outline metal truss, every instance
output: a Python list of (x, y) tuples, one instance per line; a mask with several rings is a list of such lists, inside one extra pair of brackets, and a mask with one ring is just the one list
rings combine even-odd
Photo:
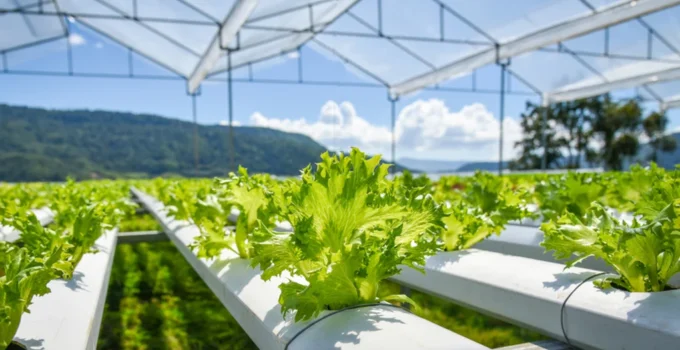
[[(20, 14), (24, 16), (57, 16), (64, 27), (64, 34), (0, 51), (3, 69), (1, 73), (13, 75), (62, 76), (125, 79), (138, 79), (186, 81), (187, 94), (191, 97), (194, 128), (194, 162), (197, 169), (200, 165), (198, 150), (197, 111), (196, 101), (201, 81), (227, 82), (228, 91), (229, 142), (231, 162), (233, 168), (233, 83), (300, 85), (386, 89), (391, 108), (392, 144), (392, 159), (396, 160), (396, 141), (394, 137), (396, 114), (395, 104), (400, 96), (416, 90), (462, 93), (498, 94), (500, 98), (499, 173), (502, 173), (503, 155), (503, 123), (506, 95), (538, 97), (545, 103), (577, 98), (603, 93), (617, 88), (641, 86), (660, 103), (663, 109), (680, 107), (680, 97), (663, 100), (644, 84), (680, 78), (680, 68), (608, 82), (603, 74), (586, 62), (582, 57), (604, 57), (642, 62), (650, 61), (680, 64), (680, 50), (639, 16), (680, 4), (680, 0), (655, 0), (635, 1), (597, 11), (587, 0), (578, 0), (593, 11), (591, 15), (563, 22), (502, 44), (474, 23), (440, 0), (432, 0), (439, 8), (439, 38), (385, 33), (383, 29), (383, 0), (378, 0), (377, 27), (369, 23), (351, 10), (358, 0), (322, 0), (250, 18), (259, 0), (239, 0), (225, 19), (220, 20), (185, 0), (167, 0), (177, 2), (199, 15), (200, 19), (186, 19), (139, 16), (137, 9), (137, 0), (133, 0), (133, 11), (131, 15), (103, 0), (92, 0), (111, 10), (113, 14), (80, 13), (59, 10), (56, 0), (36, 0), (36, 2), (0, 11), (0, 21), (3, 14)], [(16, 51), (69, 37), (69, 17), (128, 49), (128, 74), (92, 73), (80, 73), (74, 67), (70, 44), (67, 39), (67, 72), (46, 72), (10, 69), (6, 55)], [(429, 72), (393, 85), (336, 48), (330, 46), (314, 37), (320, 33), (331, 36), (374, 38), (385, 40), (409, 57), (413, 58), (429, 68)], [(566, 90), (546, 94), (512, 69), (511, 58), (529, 51), (566, 53), (605, 82), (577, 90)], [(119, 20), (133, 22), (174, 46), (198, 58), (198, 63), (188, 76), (144, 52), (143, 48), (135, 48), (88, 23), (88, 19)], [(303, 73), (303, 58), (301, 47), (311, 42), (371, 78), (373, 82), (330, 81), (306, 79)], [(648, 50), (645, 56), (613, 54), (609, 50), (609, 27), (635, 18), (648, 32)], [(405, 41), (479, 46), (479, 52), (452, 63), (439, 67), (418, 53), (401, 43)], [(198, 52), (153, 27), (148, 23), (168, 23), (215, 28), (215, 35), (206, 50)], [(297, 51), (297, 79), (269, 79), (255, 78), (251, 72), (254, 64)], [(563, 45), (563, 41), (601, 29), (605, 31), (604, 50), (600, 52), (573, 50)], [(262, 25), (262, 21), (306, 8), (309, 12), (309, 25), (302, 29)], [(483, 66), (496, 63), (500, 69), (500, 89), (479, 89), (476, 85), (476, 71)], [(452, 16), (487, 40), (471, 40), (447, 37), (444, 29), (447, 16)], [(291, 38), (289, 44), (277, 51), (237, 64), (232, 61), (234, 55), (280, 40)], [(133, 53), (142, 56), (170, 71), (173, 75), (148, 75), (136, 73), (133, 64)], [(330, 22), (314, 23), (314, 6), (335, 1), (338, 13)], [(280, 35), (246, 45), (241, 45), (239, 33), (241, 29), (278, 32)], [(369, 33), (329, 30), (329, 26), (343, 14), (366, 29)], [(441, 82), (462, 73), (469, 73), (473, 76), (469, 89), (440, 86)], [(678, 58), (654, 58), (652, 39), (657, 39), (672, 52), (678, 54)], [(233, 78), (233, 69), (248, 67), (248, 78)], [(215, 72), (213, 68), (222, 55), (228, 61), (224, 70)], [(512, 90), (512, 81), (518, 81), (532, 91)], [(48, 11), (43, 7), (47, 4), (54, 4), (57, 11)], [(218, 76), (224, 71), (228, 72), (226, 78)]]
[[(657, 11), (680, 4), (680, 0), (649, 0), (645, 1), (634, 1), (605, 9), (587, 16), (581, 17), (530, 33), (517, 39), (504, 43), (497, 43), (489, 34), (484, 35), (495, 43), (495, 47), (471, 55), (436, 70), (407, 80), (392, 87), (392, 94), (400, 95), (415, 91), (425, 86), (436, 84), (457, 75), (469, 72), (475, 69), (498, 61), (502, 59), (509, 58), (543, 47), (554, 44), (604, 28)], [(473, 25), (472, 29), (479, 29)], [(439, 4), (444, 4), (436, 0)]]

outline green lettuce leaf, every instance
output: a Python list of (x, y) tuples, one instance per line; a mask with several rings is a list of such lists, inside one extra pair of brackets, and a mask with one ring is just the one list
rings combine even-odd
[(276, 232), (262, 224), (253, 236), (255, 253), (251, 263), (263, 269), (263, 278), (268, 279), (284, 272), (300, 278), (282, 284), (280, 301), (283, 314), (294, 310), (296, 321), (309, 319), (328, 309), (333, 310), (353, 305), (380, 301), (378, 294), (381, 282), (400, 271), (399, 265), (421, 267), (426, 257), (437, 252), (439, 232), (443, 229), (444, 211), (432, 198), (417, 191), (396, 191), (386, 180), (389, 165), (380, 165), (380, 157), (368, 158), (356, 148), (348, 156), (323, 154), (314, 172), (310, 165), (302, 171), (302, 184), (290, 188), (286, 196), (290, 198), (289, 211), (286, 216), (294, 228), (294, 233)]
[(592, 256), (603, 260), (618, 273), (619, 277), (610, 277), (596, 284), (604, 288), (614, 286), (633, 292), (648, 292), (663, 291), (672, 277), (680, 271), (680, 235), (674, 223), (677, 217), (678, 204), (670, 204), (660, 211), (657, 216), (648, 222), (642, 223), (635, 219), (629, 224), (613, 218), (602, 205), (594, 202), (582, 218), (572, 213), (567, 213), (555, 222), (544, 223), (541, 228), (545, 235), (542, 245), (547, 250), (553, 250), (555, 258), (568, 260), (566, 267), (571, 267), (586, 258)]

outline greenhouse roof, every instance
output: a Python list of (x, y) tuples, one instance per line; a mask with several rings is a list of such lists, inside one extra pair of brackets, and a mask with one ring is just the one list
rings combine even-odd
[(359, 76), (386, 86), (395, 98), (427, 87), (444, 85), (457, 78), (471, 75), (484, 66), (498, 64), (507, 69), (530, 90), (553, 102), (591, 96), (614, 90), (642, 87), (641, 96), (658, 101), (664, 109), (678, 106), (680, 67), (680, 0), (526, 0), (519, 2), (492, 0), (243, 0), (211, 1), (207, 0), (0, 0), (0, 32), (12, 34), (0, 36), (0, 53), (65, 37), (69, 32), (69, 19), (73, 19), (146, 57), (187, 80), (188, 91), (194, 92), (204, 79), (223, 72), (295, 51), (306, 45), (345, 63)]

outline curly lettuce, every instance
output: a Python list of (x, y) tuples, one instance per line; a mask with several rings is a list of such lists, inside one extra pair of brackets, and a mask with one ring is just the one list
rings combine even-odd
[(504, 178), (481, 172), (478, 172), (468, 180), (468, 184), (463, 188), (460, 196), (457, 200), (453, 200), (447, 210), (448, 215), (443, 219), (447, 229), (442, 232), (442, 239), (445, 250), (450, 251), (466, 249), (493, 234), (499, 234), (508, 222), (521, 219), (527, 215), (525, 208), (527, 192), (522, 189), (514, 188), (512, 183)]
[(619, 276), (609, 277), (595, 284), (601, 288), (616, 287), (633, 292), (653, 292), (666, 290), (670, 279), (680, 271), (680, 234), (675, 223), (677, 219), (678, 202), (672, 202), (659, 211), (651, 221), (641, 223), (635, 218), (630, 224), (616, 219), (600, 204), (594, 203), (586, 212), (584, 216), (580, 217), (573, 213), (567, 213), (555, 222), (544, 223), (541, 228), (545, 235), (544, 241), (540, 244), (547, 250), (552, 250), (556, 259), (569, 259), (565, 268), (571, 267), (590, 256), (604, 260)]
[[(240, 258), (246, 259), (252, 256), (251, 236), (256, 227), (262, 225), (273, 228), (283, 209), (281, 191), (277, 182), (266, 175), (259, 175), (249, 176), (246, 168), (239, 167), (238, 174), (231, 173), (228, 179), (216, 179), (208, 193), (198, 196), (193, 208), (187, 207), (183, 209), (202, 233), (190, 247), (198, 249), (198, 256), (210, 258), (219, 255), (222, 250), (227, 249), (231, 250), (238, 254)], [(239, 213), (233, 232), (226, 230), (232, 209), (237, 209)]]
[(389, 300), (412, 302), (405, 295), (394, 295), (378, 298), (381, 281), (400, 272), (400, 265), (421, 269), (426, 257), (436, 253), (438, 246), (437, 240), (443, 227), (444, 210), (429, 196), (414, 190), (403, 194), (387, 184), (388, 165), (380, 165), (380, 156), (367, 159), (364, 153), (354, 147), (349, 156), (323, 154), (314, 171), (310, 165), (302, 171), (302, 184), (289, 190), (290, 210), (287, 216), (295, 232), (278, 232), (262, 224), (254, 236), (254, 249), (256, 253), (251, 262), (253, 266), (261, 266), (264, 280), (286, 273), (295, 277), (280, 285), (281, 295), (279, 300), (283, 314), (294, 311), (296, 321), (313, 318), (324, 310), (334, 310), (353, 305)]

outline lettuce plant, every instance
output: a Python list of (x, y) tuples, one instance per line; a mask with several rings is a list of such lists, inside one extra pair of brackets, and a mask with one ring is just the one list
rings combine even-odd
[[(216, 179), (209, 193), (199, 196), (194, 208), (184, 209), (190, 212), (191, 219), (198, 227), (202, 234), (197, 239), (192, 246), (198, 249), (198, 257), (217, 257), (223, 249), (229, 249), (237, 253), (240, 257), (245, 259), (251, 256), (250, 236), (258, 225), (273, 227), (282, 209), (280, 205), (281, 192), (277, 183), (266, 175), (259, 175), (249, 176), (245, 168), (239, 167), (238, 175), (233, 173), (226, 179)], [(234, 232), (225, 232), (225, 228), (228, 224), (228, 217), (233, 207), (240, 211)]]
[(442, 239), (445, 249), (450, 251), (470, 248), (475, 244), (492, 234), (499, 234), (510, 220), (518, 220), (526, 216), (528, 212), (524, 209), (527, 193), (521, 189), (513, 188), (512, 184), (504, 178), (481, 172), (477, 172), (474, 176), (469, 179), (459, 198), (451, 202), (446, 211), (448, 215), (443, 219), (447, 229), (442, 232)]
[(302, 184), (290, 188), (287, 195), (290, 199), (288, 218), (295, 232), (276, 232), (266, 225), (261, 225), (255, 234), (253, 265), (263, 268), (262, 278), (266, 280), (285, 272), (296, 277), (280, 285), (282, 312), (296, 311), (295, 321), (310, 319), (324, 310), (334, 310), (353, 305), (388, 300), (411, 302), (405, 295), (394, 295), (378, 298), (381, 281), (400, 272), (400, 266), (410, 266), (421, 270), (427, 256), (437, 252), (439, 232), (443, 229), (444, 211), (431, 197), (415, 190), (406, 192), (396, 191), (386, 179), (389, 165), (380, 165), (380, 157), (368, 158), (356, 148), (348, 156), (323, 154), (314, 172), (310, 165), (302, 171)]
[(554, 220), (566, 212), (572, 213), (580, 217), (582, 217), (593, 201), (599, 201), (604, 197), (607, 186), (607, 182), (603, 176), (597, 174), (568, 172), (568, 174), (557, 176), (549, 176), (544, 178), (536, 183), (534, 194), (538, 202), (539, 209), (545, 221), (550, 220)]
[(57, 278), (57, 270), (51, 266), (62, 261), (62, 250), (58, 249), (36, 256), (30, 253), (28, 249), (18, 247), (10, 243), (0, 242), (0, 349), (6, 348), (12, 340), (19, 327), (23, 312), (27, 312), (34, 296), (41, 296), (50, 292), (47, 284), (53, 279)]
[(619, 276), (607, 278), (595, 284), (601, 288), (616, 287), (633, 292), (655, 292), (664, 290), (672, 276), (680, 271), (680, 233), (676, 226), (678, 205), (675, 200), (657, 212), (654, 218), (642, 223), (636, 219), (630, 224), (614, 219), (601, 204), (594, 203), (582, 218), (573, 213), (567, 213), (555, 222), (544, 223), (540, 229), (546, 234), (542, 245), (548, 250), (553, 250), (556, 259), (570, 259), (565, 267), (570, 267), (591, 256), (601, 259), (613, 268)]

